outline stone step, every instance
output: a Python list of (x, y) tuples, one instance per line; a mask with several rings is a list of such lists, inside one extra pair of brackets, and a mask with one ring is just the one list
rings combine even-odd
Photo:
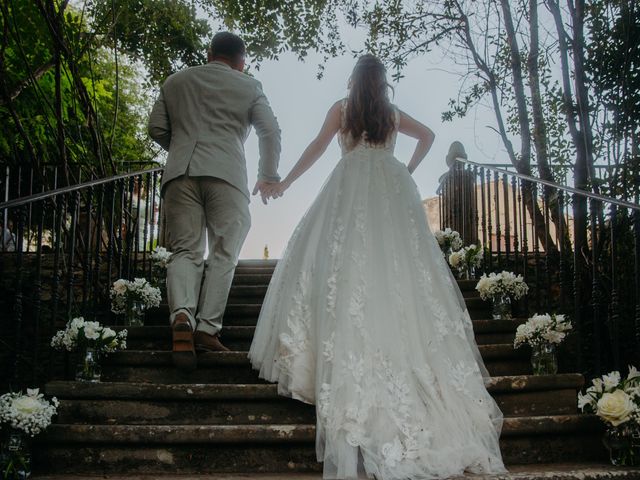
[[(235, 275), (250, 275), (259, 274), (271, 276), (277, 263), (277, 260), (240, 260), (235, 270)], [(464, 280), (461, 279), (457, 280), (461, 290), (474, 290), (478, 280), (476, 277), (476, 279)]]
[[(223, 325), (255, 325), (259, 316), (262, 304), (251, 301), (242, 301), (238, 303), (233, 303), (239, 300), (235, 299), (228, 303), (224, 314)], [(469, 309), (469, 314), (472, 319), (485, 319), (490, 318), (490, 305), (479, 298), (475, 298), (467, 299), (467, 305)], [(161, 304), (160, 307), (149, 310), (146, 315), (145, 324), (150, 326), (157, 325), (165, 325), (168, 323), (169, 311), (167, 304)]]
[(232, 286), (241, 286), (260, 285), (267, 286), (271, 280), (272, 274), (270, 273), (256, 273), (252, 274), (248, 273), (235, 273), (233, 281)]
[[(34, 450), (35, 462), (46, 473), (103, 474), (123, 472), (132, 473), (173, 473), (253, 472), (318, 471), (320, 467), (315, 458), (315, 429), (312, 425), (81, 425), (55, 424), (36, 440), (38, 444)], [(596, 462), (605, 455), (600, 441), (601, 425), (596, 417), (582, 415), (505, 418), (501, 439), (501, 447), (506, 464), (569, 462), (589, 459)]]
[[(260, 383), (257, 373), (251, 367), (247, 357), (247, 352), (241, 351), (202, 353), (198, 355), (198, 369), (191, 372), (176, 371), (172, 363), (170, 351), (143, 350), (129, 350), (111, 354), (103, 360), (103, 376), (105, 381), (122, 381), (160, 383)], [(514, 350), (511, 344), (480, 345), (479, 348), (489, 372), (492, 376), (513, 375), (526, 375), (531, 373), (528, 353), (524, 350)]]
[[(130, 350), (171, 350), (171, 331), (168, 325), (157, 326), (129, 327), (113, 327), (117, 331), (125, 328), (128, 332), (127, 345)], [(492, 344), (512, 344), (515, 330), (521, 320), (513, 321), (473, 320), (476, 342), (483, 345)], [(225, 325), (222, 331), (222, 340), (225, 345), (232, 350), (248, 350), (255, 331), (255, 326)]]
[[(127, 347), (131, 350), (171, 350), (171, 346), (172, 336), (170, 327), (166, 325), (164, 326), (122, 327), (112, 327), (117, 331), (124, 329), (128, 331), (127, 340)], [(248, 351), (250, 345), (255, 331), (255, 326), (225, 326), (221, 336), (223, 343), (232, 350)]]
[[(222, 384), (181, 384), (171, 385), (136, 383), (105, 382), (96, 384), (58, 381), (47, 384), (46, 393), (62, 400), (58, 412), (57, 423), (105, 424), (290, 424), (315, 423), (315, 407), (277, 395), (277, 385), (269, 384), (228, 385)], [(487, 387), (506, 416), (556, 415), (576, 413), (576, 391), (583, 386), (583, 377), (574, 373), (554, 376), (531, 376), (493, 377)]]
[[(630, 467), (615, 467), (609, 464), (603, 463), (583, 462), (585, 463), (522, 465), (513, 465), (509, 467), (509, 473), (494, 475), (472, 474), (468, 473), (462, 476), (453, 477), (449, 480), (595, 480), (637, 480), (640, 476), (638, 468)], [(322, 480), (322, 473), (284, 473), (255, 474), (251, 473), (199, 475), (154, 475), (152, 479), (146, 476), (142, 477), (137, 475), (109, 475), (107, 480)], [(78, 480), (78, 476), (56, 475), (39, 475), (31, 478), (39, 480)], [(86, 475), (82, 477), (88, 480), (106, 478), (103, 476)]]
[(252, 268), (275, 268), (279, 260), (280, 259), (242, 259), (238, 261), (237, 266), (239, 268), (243, 268), (247, 267)]
[(235, 275), (252, 275), (256, 274), (267, 275), (271, 276), (274, 271), (274, 267), (270, 267), (266, 266), (266, 267), (257, 266), (253, 267), (249, 266), (238, 266), (235, 270)]
[(229, 303), (240, 303), (240, 301), (248, 303), (261, 303), (264, 299), (268, 286), (268, 284), (256, 285), (232, 285), (229, 294)]
[[(262, 303), (269, 287), (269, 282), (263, 283), (249, 283), (249, 281), (253, 281), (257, 282), (261, 277), (264, 282), (266, 275), (239, 275), (234, 278), (234, 282), (229, 291), (229, 302), (234, 303), (239, 303), (241, 302), (252, 303), (248, 300), (254, 300), (254, 303)], [(480, 295), (473, 289), (465, 289), (461, 291), (463, 296), (467, 301), (467, 305), (470, 305), (469, 300), (475, 299), (480, 300)]]

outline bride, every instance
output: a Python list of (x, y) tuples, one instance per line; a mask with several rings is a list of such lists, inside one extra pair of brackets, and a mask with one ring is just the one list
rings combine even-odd
[[(465, 303), (427, 223), (418, 189), (411, 176), (435, 140), (431, 130), (390, 104), (385, 69), (380, 60), (370, 54), (359, 58), (350, 79), (348, 98), (333, 104), (316, 139), (310, 144), (287, 177), (276, 187), (279, 196), (314, 163), (337, 133), (343, 155), (314, 202), (296, 228), (276, 268), (261, 311), (249, 357), (262, 378), (277, 383), (279, 393), (317, 406), (316, 446), (318, 460), (324, 462), (324, 478), (352, 479), (364, 476), (387, 480), (443, 478), (468, 472), (495, 473), (504, 471), (499, 445), (502, 414), (483, 384), (488, 375), (479, 353)], [(419, 140), (407, 167), (392, 155), (398, 131)]]

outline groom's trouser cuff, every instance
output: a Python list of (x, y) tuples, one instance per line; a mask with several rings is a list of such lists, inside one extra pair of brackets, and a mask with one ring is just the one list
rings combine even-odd
[(175, 317), (180, 313), (184, 313), (188, 318), (191, 327), (193, 332), (195, 332), (197, 324), (193, 316), (189, 310), (184, 308), (179, 308), (170, 314), (170, 324), (172, 327), (175, 320)]
[(215, 335), (219, 333), (222, 328), (222, 319), (215, 321), (199, 319), (197, 326), (197, 331), (201, 331), (210, 335)]

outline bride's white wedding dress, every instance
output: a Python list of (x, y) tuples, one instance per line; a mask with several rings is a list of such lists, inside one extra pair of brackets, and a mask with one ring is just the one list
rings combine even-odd
[(317, 406), (317, 458), (324, 463), (324, 478), (358, 478), (358, 466), (379, 480), (442, 478), (467, 472), (504, 472), (498, 440), (502, 423), (502, 414), (483, 383), (488, 376), (475, 342), (471, 321), (461, 294), (428, 225), (418, 190), (406, 166), (393, 157), (399, 114), (396, 109), (396, 130), (385, 146), (371, 146), (362, 141), (347, 151), (345, 138), (340, 138), (343, 156), (295, 230), (276, 268), (265, 299), (249, 355), (261, 378), (278, 383), (279, 393)]

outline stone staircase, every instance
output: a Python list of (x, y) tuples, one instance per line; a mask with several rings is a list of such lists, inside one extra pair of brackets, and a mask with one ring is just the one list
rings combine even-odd
[[(39, 471), (48, 474), (107, 475), (128, 474), (184, 474), (292, 472), (312, 472), (322, 470), (315, 457), (315, 409), (311, 406), (278, 396), (276, 386), (260, 381), (246, 358), (263, 298), (275, 264), (271, 261), (241, 261), (238, 267), (225, 316), (223, 341), (233, 351), (200, 355), (198, 370), (187, 374), (175, 370), (171, 362), (167, 306), (149, 313), (145, 327), (129, 328), (129, 350), (111, 355), (104, 361), (103, 383), (89, 384), (66, 381), (52, 381), (46, 387), (46, 394), (57, 396), (61, 403), (57, 420), (37, 446), (35, 462)], [(605, 459), (600, 440), (601, 428), (596, 418), (577, 414), (576, 394), (585, 382), (580, 374), (531, 377), (527, 351), (513, 350), (512, 343), (518, 321), (489, 321), (488, 306), (476, 296), (474, 281), (461, 281), (460, 285), (472, 316), (478, 344), (492, 377), (489, 389), (505, 415), (501, 445), (506, 464), (511, 465), (594, 462)]]

